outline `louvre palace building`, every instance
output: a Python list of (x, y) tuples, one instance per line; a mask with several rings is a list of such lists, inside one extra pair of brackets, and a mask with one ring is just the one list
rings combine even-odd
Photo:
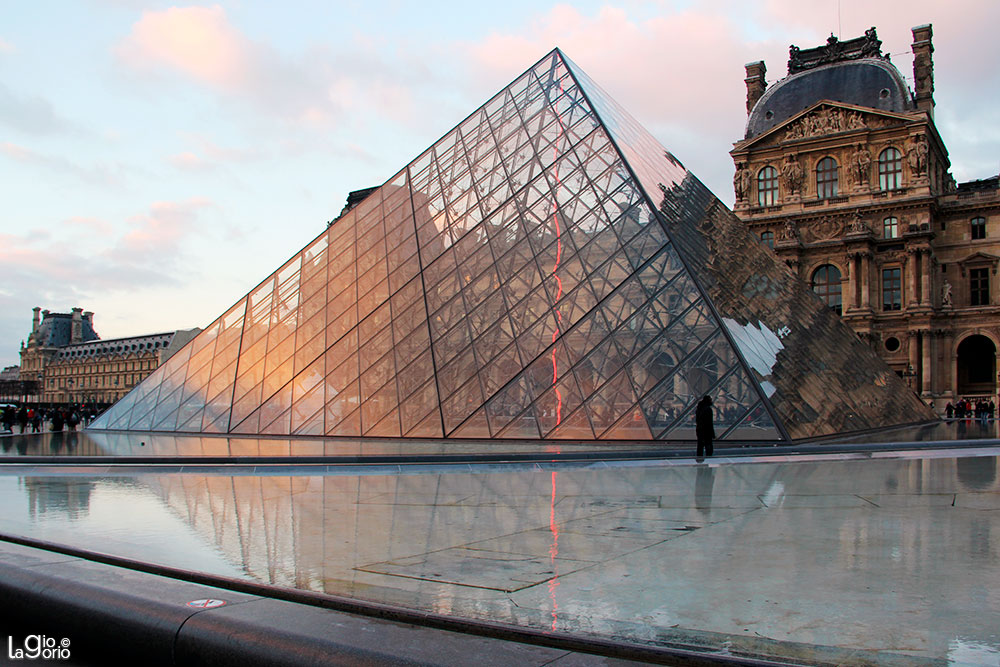
[(125, 395), (198, 333), (199, 329), (185, 330), (113, 339), (101, 339), (94, 328), (93, 313), (74, 307), (70, 313), (58, 313), (36, 307), (33, 311), (32, 328), (26, 344), (21, 342), (19, 380), (34, 382), (39, 394), (25, 397), (32, 402), (48, 404), (111, 404)]
[(874, 27), (858, 38), (842, 42), (831, 35), (826, 45), (806, 50), (791, 46), (786, 77), (767, 86), (763, 61), (746, 65), (747, 119), (745, 137), (734, 145), (736, 213), (764, 245), (768, 246), (937, 412), (961, 398), (996, 400), (1000, 341), (1000, 287), (996, 276), (1000, 254), (1000, 195), (997, 175), (957, 185), (950, 172), (949, 153), (935, 125), (932, 26), (912, 28), (913, 78), (915, 91), (910, 91), (896, 66), (883, 53)]

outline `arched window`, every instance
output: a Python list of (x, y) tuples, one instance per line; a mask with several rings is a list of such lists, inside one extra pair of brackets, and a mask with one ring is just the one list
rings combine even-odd
[(774, 232), (770, 231), (763, 231), (760, 237), (761, 243), (772, 249), (774, 248)]
[(971, 237), (973, 240), (984, 239), (986, 238), (986, 221), (984, 217), (978, 216), (971, 219), (970, 223), (971, 231)]
[(826, 157), (819, 161), (816, 168), (816, 176), (817, 196), (821, 199), (836, 197), (838, 193), (838, 166), (836, 160), (831, 157)]
[(823, 265), (816, 269), (812, 276), (811, 286), (814, 292), (832, 309), (839, 315), (842, 314), (841, 285), (841, 274), (838, 268), (832, 265)]
[(902, 155), (898, 149), (891, 147), (881, 151), (878, 160), (879, 187), (882, 191), (899, 189), (902, 185)]
[(883, 224), (883, 237), (886, 239), (892, 239), (899, 238), (899, 229), (898, 218), (891, 216), (884, 219)]
[(758, 173), (757, 180), (758, 206), (773, 206), (777, 203), (778, 197), (778, 172), (773, 166), (764, 166)]

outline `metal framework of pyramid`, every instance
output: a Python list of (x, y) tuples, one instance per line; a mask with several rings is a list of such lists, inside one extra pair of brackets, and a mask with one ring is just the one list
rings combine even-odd
[(693, 439), (695, 403), (705, 394), (713, 398), (718, 437), (724, 440), (791, 440), (930, 420), (930, 410), (681, 164), (557, 49), (524, 73), (289, 260), (94, 422), (92, 429), (234, 434), (656, 440)]

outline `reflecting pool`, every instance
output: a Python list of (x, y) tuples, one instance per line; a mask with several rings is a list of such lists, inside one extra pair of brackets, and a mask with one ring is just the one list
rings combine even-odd
[(718, 459), (699, 466), (691, 459), (619, 462), (352, 467), (302, 466), (215, 467), (206, 472), (158, 472), (156, 467), (0, 465), (0, 531), (174, 567), (459, 616), (637, 642), (739, 647), (767, 656), (800, 659), (804, 655), (854, 664), (864, 656), (908, 660), (934, 659), (959, 664), (994, 664), (1000, 642), (1000, 593), (991, 583), (1000, 580), (998, 447), (937, 451)]

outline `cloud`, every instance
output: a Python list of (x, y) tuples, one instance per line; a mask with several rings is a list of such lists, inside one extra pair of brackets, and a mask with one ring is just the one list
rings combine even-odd
[(183, 153), (172, 155), (167, 159), (171, 164), (178, 169), (186, 171), (202, 171), (214, 168), (215, 166), (196, 154), (191, 152), (183, 152)]
[(23, 234), (0, 234), (0, 263), (4, 268), (5, 285), (13, 291), (39, 295), (70, 293), (82, 296), (112, 292), (179, 281), (177, 270), (187, 254), (185, 243), (191, 233), (197, 230), (200, 212), (215, 205), (208, 200), (198, 198), (180, 202), (155, 202), (147, 213), (133, 217), (124, 231), (116, 234), (114, 225), (108, 221), (87, 216), (74, 216), (55, 225), (58, 232), (31, 230)]
[(206, 171), (230, 164), (244, 164), (259, 160), (264, 156), (263, 152), (257, 147), (246, 149), (221, 146), (204, 136), (193, 133), (181, 133), (182, 137), (189, 143), (195, 145), (195, 150), (189, 150), (170, 156), (167, 161), (176, 168), (185, 171)]
[(120, 168), (113, 169), (103, 165), (85, 167), (61, 157), (43, 154), (10, 142), (0, 143), (0, 154), (23, 164), (78, 179), (87, 184), (105, 186), (117, 185), (121, 183)]
[(39, 96), (20, 97), (16, 95), (6, 86), (0, 83), (0, 122), (15, 130), (33, 134), (46, 134), (68, 130), (72, 128), (72, 124), (57, 114), (49, 101)]
[(104, 255), (122, 266), (139, 267), (150, 265), (163, 269), (169, 269), (178, 256), (183, 253), (183, 242), (190, 233), (195, 230), (198, 214), (201, 209), (213, 206), (212, 202), (203, 198), (196, 198), (181, 202), (155, 202), (147, 214), (136, 216), (128, 221), (129, 229)]
[(12, 53), (16, 51), (16, 47), (12, 44), (0, 38), (0, 53)]
[(161, 12), (146, 11), (134, 26), (131, 34), (118, 49), (118, 56), (137, 68), (162, 66), (176, 70), (215, 86), (238, 88), (246, 85), (252, 65), (254, 46), (227, 23), (223, 9), (217, 5), (212, 7), (173, 7)]
[(329, 128), (335, 123), (377, 117), (404, 123), (410, 120), (415, 107), (413, 87), (426, 79), (426, 69), (414, 57), (408, 57), (402, 67), (382, 51), (385, 45), (372, 43), (359, 34), (355, 43), (340, 45), (338, 50), (322, 45), (309, 47), (297, 56), (283, 55), (266, 43), (249, 38), (230, 23), (223, 8), (216, 5), (209, 7), (175, 7), (161, 11), (145, 11), (115, 50), (118, 62), (125, 70), (155, 78), (173, 76), (202, 87), (228, 102), (249, 103), (275, 117), (311, 128)]

